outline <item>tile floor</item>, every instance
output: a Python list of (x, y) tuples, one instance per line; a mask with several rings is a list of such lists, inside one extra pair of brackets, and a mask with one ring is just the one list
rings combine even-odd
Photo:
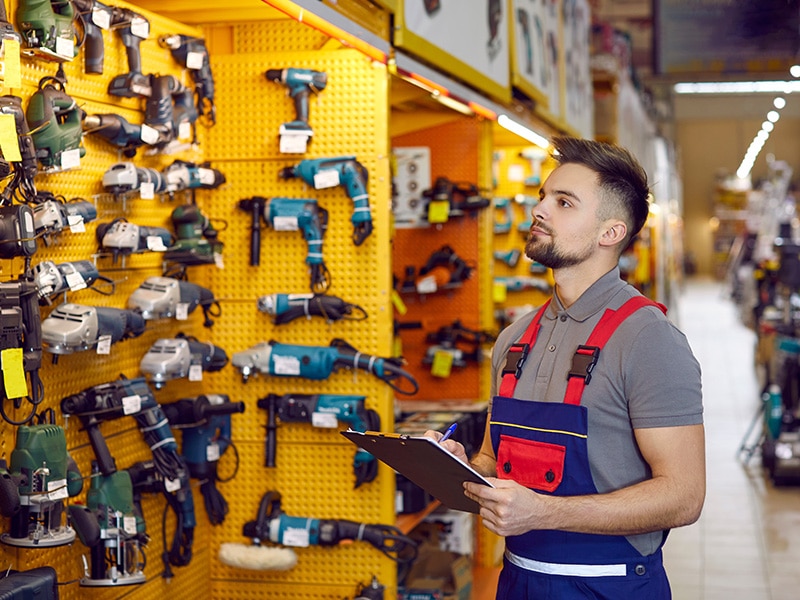
[[(665, 564), (671, 580), (675, 600), (787, 600), (800, 598), (800, 487), (774, 487), (761, 473), (759, 455), (754, 456), (745, 466), (736, 454), (750, 423), (761, 405), (759, 386), (753, 365), (755, 335), (740, 322), (735, 305), (728, 300), (725, 287), (719, 282), (695, 279), (686, 284), (677, 309), (676, 320), (686, 335), (703, 369), (703, 375), (707, 452), (707, 498), (702, 516), (694, 525), (672, 531), (665, 547)], [(752, 436), (757, 437), (760, 423)]]

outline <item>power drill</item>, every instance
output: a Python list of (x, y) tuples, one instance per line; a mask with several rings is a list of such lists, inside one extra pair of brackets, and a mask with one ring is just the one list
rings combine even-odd
[(296, 115), (294, 121), (283, 123), (279, 132), (281, 136), (288, 135), (302, 136), (309, 138), (313, 136), (313, 132), (309, 124), (309, 96), (312, 92), (316, 94), (324, 90), (327, 84), (327, 73), (308, 69), (292, 68), (270, 69), (266, 71), (265, 75), (268, 80), (287, 86), (289, 95), (294, 101)]
[[(211, 290), (194, 283), (169, 277), (152, 276), (147, 278), (128, 298), (128, 307), (141, 313), (145, 320), (161, 319), (174, 317), (180, 320), (184, 320), (199, 306), (204, 314), (204, 327), (211, 327), (213, 323), (209, 316), (219, 316), (220, 312), (219, 304)], [(212, 307), (216, 307), (216, 312), (212, 314)]]
[(122, 151), (123, 157), (132, 158), (136, 153), (137, 149), (146, 143), (142, 138), (142, 125), (129, 123), (122, 115), (112, 114), (97, 114), (85, 116), (82, 124), (84, 133), (97, 135)]
[(341, 157), (310, 159), (304, 160), (292, 167), (285, 168), (279, 173), (280, 177), (285, 179), (298, 177), (316, 189), (323, 189), (340, 185), (344, 186), (347, 194), (353, 203), (353, 212), (351, 218), (353, 226), (353, 243), (357, 246), (361, 245), (371, 233), (373, 228), (367, 191), (368, 171), (354, 156), (341, 156)]
[(75, 540), (75, 531), (67, 524), (61, 525), (65, 499), (78, 495), (83, 487), (81, 474), (75, 462), (67, 452), (66, 440), (63, 428), (54, 424), (36, 424), (18, 426), (16, 444), (10, 456), (10, 466), (0, 459), (0, 514), (10, 518), (10, 532), (0, 535), (0, 541), (11, 546), (34, 548), (43, 548), (68, 544)]
[(172, 243), (172, 234), (164, 228), (158, 227), (142, 226), (129, 222), (124, 219), (120, 218), (108, 223), (98, 223), (96, 230), (96, 236), (100, 244), (102, 251), (107, 251), (112, 253), (114, 264), (120, 255), (127, 255), (147, 251), (156, 251), (165, 252)]
[(138, 312), (118, 308), (89, 306), (72, 303), (65, 303), (56, 307), (41, 323), (42, 337), (46, 349), (53, 354), (53, 362), (56, 363), (59, 355), (82, 351), (97, 347), (99, 353), (108, 352), (108, 348), (103, 350), (102, 344), (111, 344), (124, 340), (140, 336), (145, 331), (145, 321)]
[(171, 214), (171, 218), (176, 237), (175, 242), (169, 248), (165, 254), (165, 259), (171, 262), (178, 263), (186, 266), (195, 265), (214, 264), (222, 254), (224, 244), (218, 240), (218, 232), (211, 224), (210, 219), (194, 204), (185, 204), (174, 209)]
[(242, 402), (231, 402), (227, 395), (211, 394), (182, 399), (162, 406), (164, 412), (173, 428), (182, 430), (182, 454), (189, 470), (190, 476), (201, 481), (201, 489), (207, 514), (212, 525), (222, 524), (228, 511), (227, 502), (215, 485), (218, 480), (217, 469), (219, 460), (231, 444), (231, 414), (244, 412), (246, 405)]
[[(231, 361), (232, 365), (241, 370), (245, 383), (251, 374), (258, 372), (272, 376), (289, 377), (300, 377), (313, 380), (324, 380), (339, 369), (358, 369), (367, 371), (386, 383), (399, 394), (412, 395), (418, 391), (418, 384), (411, 374), (402, 369), (403, 360), (396, 358), (383, 358), (362, 353), (345, 341), (337, 338), (331, 341), (330, 346), (307, 346), (279, 343), (275, 341), (259, 343), (249, 349), (233, 354)], [(405, 380), (411, 388), (410, 390), (401, 388), (396, 380)]]
[(76, 231), (84, 231), (84, 224), (94, 220), (97, 216), (97, 210), (93, 203), (80, 199), (74, 199), (68, 202), (63, 202), (48, 192), (40, 192), (37, 196), (33, 209), (34, 225), (37, 235), (42, 236), (46, 245), (50, 245), (53, 239), (66, 228)]
[(24, 47), (28, 49), (28, 53), (48, 60), (60, 62), (70, 61), (78, 54), (78, 49), (75, 44), (75, 31), (73, 25), (75, 14), (74, 8), (71, 2), (63, 2), (59, 0), (21, 0), (16, 13), (16, 22), (24, 42)]
[(3, 200), (9, 201), (19, 190), (23, 198), (30, 201), (37, 195), (34, 179), (38, 171), (36, 151), (35, 145), (29, 129), (20, 97), (11, 95), (0, 96), (0, 114), (14, 116), (15, 127), (19, 148), (19, 160), (13, 160), (13, 156), (5, 156), (6, 160), (12, 161), (14, 170), (14, 178), (7, 186), (2, 195)]
[[(276, 416), (284, 423), (295, 422), (311, 423), (312, 427), (336, 429), (339, 421), (346, 423), (353, 429), (359, 431), (380, 431), (380, 418), (377, 412), (365, 407), (365, 396), (322, 394), (288, 394), (282, 395), (270, 394), (258, 400), (257, 407), (268, 411), (265, 457), (265, 467), (275, 467), (277, 440)], [(354, 459), (353, 467), (356, 478), (355, 488), (373, 480), (377, 475), (377, 462), (373, 456), (362, 449), (358, 449)]]
[(149, 38), (150, 24), (145, 17), (129, 9), (116, 6), (112, 7), (111, 28), (116, 31), (126, 50), (129, 73), (115, 76), (108, 85), (108, 94), (116, 96), (132, 98), (137, 97), (150, 97), (152, 93), (151, 83), (149, 78), (142, 73), (140, 46), (141, 40)]
[(83, 39), (82, 46), (84, 53), (84, 71), (88, 74), (102, 74), (104, 65), (104, 43), (102, 30), (110, 27), (112, 16), (112, 8), (96, 0), (70, 0), (76, 10), (76, 20), (80, 25), (83, 31)]
[[(162, 151), (180, 137), (189, 137), (183, 133), (191, 133), (191, 125), (198, 119), (198, 114), (193, 102), (192, 92), (175, 77), (171, 75), (149, 75), (151, 93), (145, 104), (145, 124), (156, 132), (157, 136), (154, 141), (154, 145)], [(182, 128), (189, 127), (188, 132)]]
[(158, 41), (160, 46), (169, 48), (174, 59), (184, 68), (189, 70), (195, 85), (196, 109), (211, 127), (215, 124), (214, 85), (213, 75), (211, 71), (209, 56), (204, 40), (200, 38), (178, 34), (162, 35)]
[(260, 237), (261, 219), (276, 231), (301, 231), (308, 247), (305, 263), (309, 265), (311, 290), (315, 293), (324, 293), (330, 285), (330, 276), (324, 261), (322, 250), (323, 239), (328, 223), (328, 211), (320, 207), (315, 199), (271, 198), (256, 196), (238, 201), (238, 208), (251, 214), (250, 265), (257, 267), (260, 263)]
[(227, 354), (223, 349), (210, 343), (201, 342), (193, 337), (178, 333), (175, 338), (163, 338), (156, 341), (144, 355), (140, 362), (140, 370), (146, 374), (156, 389), (161, 389), (168, 380), (189, 377), (190, 380), (199, 380), (204, 372), (215, 372), (223, 368), (228, 362)]
[(82, 126), (83, 112), (72, 97), (66, 94), (62, 80), (52, 77), (45, 77), (40, 81), (38, 90), (31, 96), (26, 112), (26, 118), (36, 150), (36, 156), (43, 167), (48, 171), (55, 171), (77, 166), (81, 157), (85, 156), (85, 149), (82, 145)]

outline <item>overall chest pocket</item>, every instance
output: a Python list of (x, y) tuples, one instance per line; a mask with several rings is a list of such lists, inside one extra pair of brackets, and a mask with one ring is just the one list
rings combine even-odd
[(554, 492), (562, 482), (565, 456), (566, 451), (564, 446), (518, 438), (506, 435), (501, 435), (497, 456), (497, 470), (498, 478), (505, 479), (511, 479), (531, 489), (548, 492)]

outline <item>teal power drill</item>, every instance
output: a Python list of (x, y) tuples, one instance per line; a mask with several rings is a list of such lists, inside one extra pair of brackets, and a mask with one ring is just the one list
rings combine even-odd
[(313, 131), (309, 124), (309, 93), (318, 93), (324, 90), (327, 85), (327, 73), (308, 69), (294, 68), (285, 68), (283, 69), (270, 69), (266, 71), (265, 75), (268, 80), (287, 86), (289, 95), (294, 101), (296, 115), (295, 120), (282, 124), (279, 133), (283, 135), (288, 134), (296, 135), (313, 136)]
[[(268, 411), (265, 459), (265, 467), (275, 467), (275, 459), (277, 442), (276, 435), (277, 428), (276, 417), (283, 423), (294, 422), (305, 422), (319, 428), (337, 429), (339, 421), (346, 423), (353, 429), (359, 431), (380, 430), (380, 417), (376, 411), (365, 408), (365, 396), (324, 394), (288, 394), (282, 395), (270, 394), (258, 400), (257, 407)], [(353, 467), (356, 478), (355, 488), (373, 480), (377, 475), (377, 462), (371, 454), (359, 448), (355, 455)]]
[(346, 193), (353, 203), (353, 212), (351, 218), (353, 226), (353, 243), (357, 246), (361, 245), (372, 232), (373, 227), (367, 190), (368, 176), (368, 170), (353, 156), (334, 157), (304, 160), (294, 166), (285, 168), (280, 171), (279, 176), (284, 179), (295, 178), (300, 178), (315, 189), (322, 189), (341, 185), (345, 187)]
[(18, 428), (15, 448), (11, 453), (9, 466), (0, 460), (0, 514), (10, 518), (10, 532), (0, 535), (0, 541), (11, 546), (33, 548), (44, 548), (69, 544), (75, 540), (75, 531), (70, 526), (61, 524), (65, 500), (81, 492), (83, 485), (80, 471), (68, 452), (63, 428), (53, 424), (23, 425)]

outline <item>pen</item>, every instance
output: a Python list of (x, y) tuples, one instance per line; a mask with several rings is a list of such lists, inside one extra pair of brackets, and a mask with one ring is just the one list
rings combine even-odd
[(439, 441), (439, 444), (443, 443), (446, 440), (451, 437), (451, 436), (455, 431), (457, 427), (457, 423), (452, 423), (454, 424), (450, 425), (442, 437)]

